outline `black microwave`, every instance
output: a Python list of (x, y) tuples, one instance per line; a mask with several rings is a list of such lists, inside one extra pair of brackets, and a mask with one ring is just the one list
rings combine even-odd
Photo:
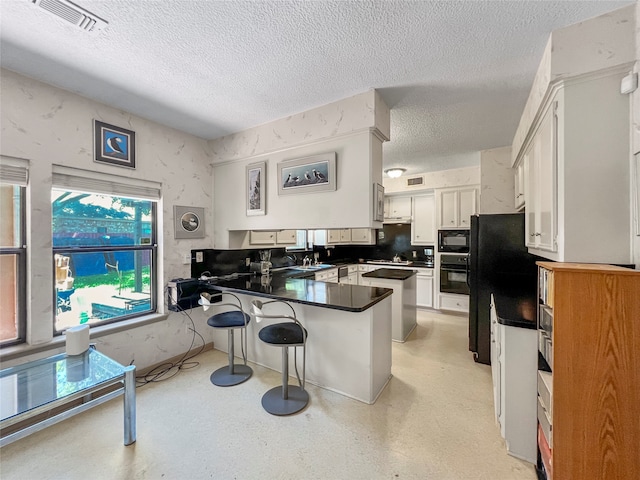
[(438, 230), (438, 252), (464, 253), (468, 253), (469, 251), (470, 230)]

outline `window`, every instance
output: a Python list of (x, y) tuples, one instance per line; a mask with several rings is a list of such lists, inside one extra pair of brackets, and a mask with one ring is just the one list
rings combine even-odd
[(5, 176), (0, 174), (0, 216), (1, 220), (0, 225), (0, 306), (0, 345), (6, 346), (24, 342), (26, 331), (25, 325), (26, 317), (25, 313), (26, 285), (25, 274), (26, 257), (24, 219), (24, 194), (25, 190), (24, 186), (6, 182)]
[(296, 245), (284, 247), (286, 251), (307, 250), (307, 230), (296, 230)]
[[(54, 331), (60, 333), (71, 326), (86, 324), (93, 326), (116, 322), (156, 311), (156, 211), (159, 189), (146, 190), (131, 184), (119, 184), (111, 178), (84, 178), (59, 166), (54, 172), (51, 200), (52, 210), (53, 256), (55, 314)], [(144, 199), (130, 193), (141, 194), (151, 198)], [(125, 196), (122, 191), (131, 192)]]

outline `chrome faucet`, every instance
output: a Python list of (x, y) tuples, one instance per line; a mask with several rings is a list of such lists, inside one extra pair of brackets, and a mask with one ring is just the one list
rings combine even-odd
[(303, 267), (306, 267), (308, 264), (310, 267), (311, 263), (311, 259), (307, 256), (306, 255), (303, 259)]

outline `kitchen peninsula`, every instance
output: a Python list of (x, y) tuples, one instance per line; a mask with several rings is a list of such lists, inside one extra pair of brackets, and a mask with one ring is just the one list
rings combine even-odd
[[(287, 301), (294, 309), (298, 319), (308, 331), (306, 366), (306, 381), (369, 404), (374, 402), (391, 377), (391, 305), (392, 289), (323, 282), (308, 279), (290, 278), (276, 273), (272, 276), (237, 275), (207, 281), (209, 288), (238, 294), (244, 309), (249, 313), (251, 301), (257, 298), (267, 298)], [(258, 331), (266, 325), (264, 320), (259, 325), (251, 321), (248, 328), (248, 360), (281, 372), (281, 352), (258, 340)], [(227, 348), (226, 333), (214, 331), (214, 346), (221, 350)], [(269, 313), (290, 315), (290, 311), (283, 305), (280, 311), (274, 304)], [(290, 372), (295, 371), (291, 354)], [(236, 351), (240, 352), (240, 343), (237, 337)]]

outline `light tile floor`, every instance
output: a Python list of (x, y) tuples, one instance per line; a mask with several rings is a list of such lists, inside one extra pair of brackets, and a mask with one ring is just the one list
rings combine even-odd
[(140, 387), (137, 392), (137, 442), (129, 447), (123, 447), (122, 401), (118, 398), (0, 449), (0, 476), (4, 479), (266, 479), (448, 479), (535, 480), (534, 466), (509, 456), (494, 421), (490, 367), (474, 363), (467, 347), (467, 318), (419, 310), (417, 328), (404, 344), (393, 343), (393, 378), (374, 405), (368, 405), (308, 384), (311, 402), (303, 412), (289, 417), (274, 417), (263, 411), (260, 400), (263, 393), (280, 382), (280, 373), (253, 364), (254, 377), (239, 386), (223, 388), (213, 386), (209, 381), (210, 373), (227, 362), (226, 354), (215, 350), (198, 355), (198, 368), (182, 371), (172, 379)]

